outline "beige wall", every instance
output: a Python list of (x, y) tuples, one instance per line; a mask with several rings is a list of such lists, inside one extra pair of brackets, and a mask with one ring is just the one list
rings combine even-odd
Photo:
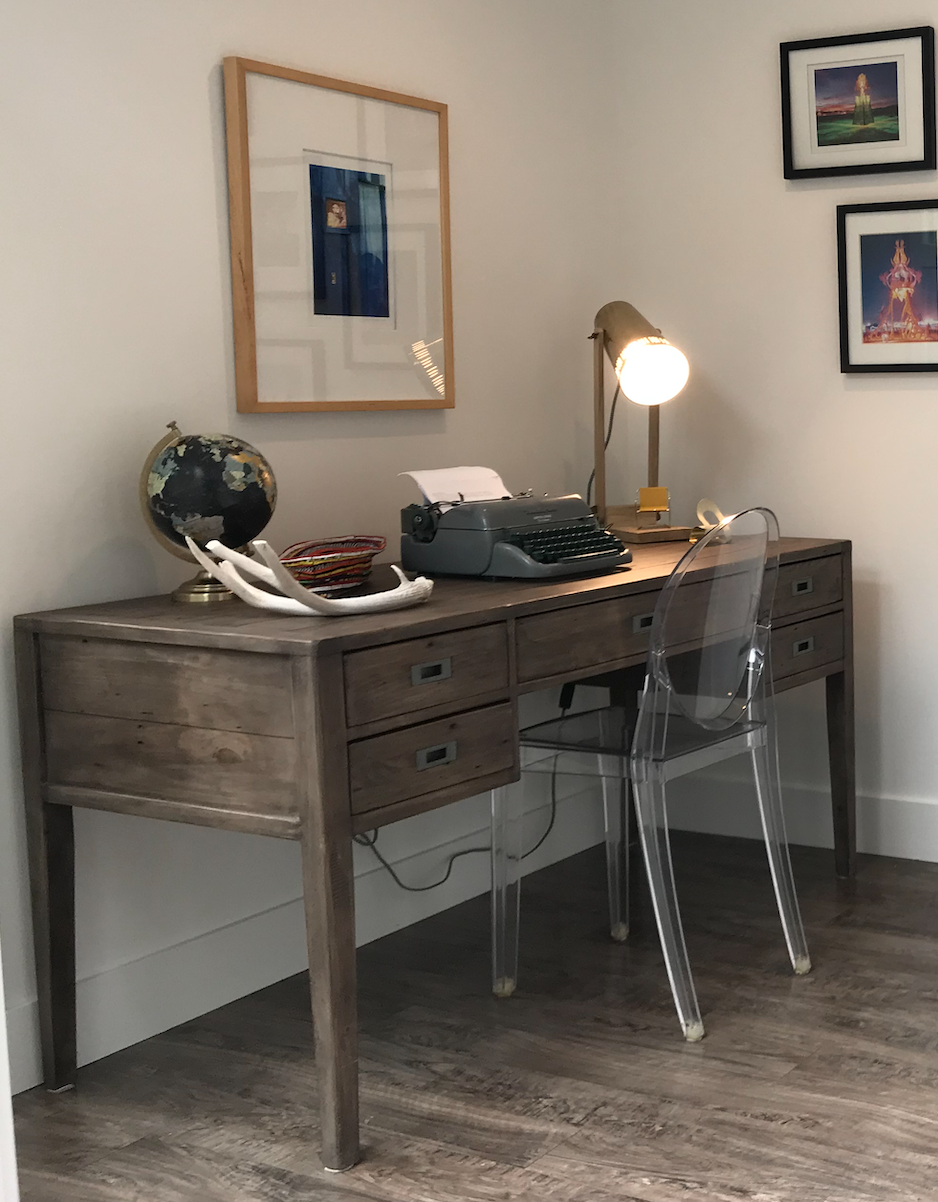
[[(396, 532), (397, 509), (412, 496), (397, 471), (472, 460), (492, 464), (514, 488), (583, 489), (590, 459), (588, 330), (595, 309), (612, 298), (630, 299), (690, 355), (692, 382), (662, 416), (662, 476), (684, 521), (704, 494), (729, 511), (754, 502), (774, 506), (786, 532), (853, 537), (856, 551), (861, 844), (871, 849), (938, 859), (938, 753), (930, 698), (938, 660), (931, 615), (936, 559), (930, 553), (938, 411), (934, 376), (848, 378), (839, 373), (834, 212), (838, 203), (935, 195), (935, 173), (786, 184), (781, 171), (777, 53), (780, 40), (932, 21), (926, 5), (887, 16), (874, 0), (707, 0), (163, 0), (150, 4), (113, 0), (32, 0), (7, 17), (0, 82), (3, 154), (2, 291), (5, 512), (0, 631), (17, 611), (166, 589), (182, 574), (148, 537), (135, 506), (136, 477), (143, 455), (172, 417), (189, 430), (228, 429), (263, 447), (276, 468), (283, 499), (269, 534), (275, 544), (327, 532)], [(219, 59), (239, 53), (444, 100), (450, 104), (457, 406), (453, 413), (239, 416), (234, 414)], [(78, 815), (81, 1054), (93, 1057), (296, 968), (303, 960), (295, 847), (94, 813)], [(0, 706), (0, 912), (15, 1081), (35, 1080), (34, 1011), (8, 633), (3, 634)], [(794, 835), (820, 843), (829, 839), (821, 688), (783, 700), (783, 751)], [(472, 802), (389, 829), (386, 848), (417, 881), (433, 879), (448, 849), (478, 841), (485, 806)], [(360, 935), (366, 939), (484, 887), (485, 862), (463, 859), (456, 882), (419, 903), (372, 872), (358, 880)], [(644, 432), (625, 406), (610, 455), (613, 501), (639, 483)], [(683, 810), (687, 824), (755, 833), (734, 788), (717, 781), (710, 809)], [(592, 839), (592, 819), (572, 817), (553, 836), (554, 855)], [(909, 498), (900, 508), (885, 501), (895, 485)]]
[[(181, 568), (150, 539), (136, 508), (135, 489), (142, 458), (171, 418), (187, 430), (230, 430), (264, 449), (276, 471), (282, 500), (268, 534), (279, 547), (302, 536), (375, 531), (397, 540), (399, 507), (414, 498), (400, 470), (465, 462), (492, 464), (512, 487), (563, 491), (585, 486), (590, 434), (588, 329), (617, 277), (605, 259), (614, 197), (603, 183), (603, 109), (616, 65), (593, 27), (611, 4), (573, 5), (556, 0), (394, 0), (157, 0), (32, 0), (8, 10), (2, 52), (3, 151), (2, 288), (5, 536), (0, 584), (0, 906), (15, 1075), (20, 1086), (35, 1080), (33, 987), (9, 641), (9, 616), (16, 612), (164, 590), (182, 577)], [(246, 55), (445, 101), (450, 106), (456, 405), (455, 412), (244, 416), (234, 413), (225, 170), (220, 62), (224, 54)], [(81, 1055), (91, 1057), (298, 967), (303, 960), (298, 867), (290, 845), (99, 814), (78, 814)], [(433, 879), (453, 838), (477, 835), (485, 811), (463, 805), (431, 821), (402, 824), (386, 837), (388, 852), (408, 862), (415, 879)], [(413, 899), (376, 882), (360, 886), (360, 925), (363, 939), (423, 914)], [(426, 899), (443, 906), (484, 886), (484, 858), (472, 858), (452, 890)]]
[[(782, 41), (936, 22), (934, 6), (923, 3), (888, 11), (873, 0), (759, 0), (636, 0), (622, 4), (620, 85), (615, 91), (623, 121), (616, 151), (622, 168), (618, 205), (626, 240), (623, 276), (641, 309), (681, 345), (693, 364), (687, 392), (661, 412), (662, 482), (670, 485), (682, 516), (703, 496), (713, 497), (727, 513), (754, 502), (776, 508), (784, 533), (849, 537), (855, 542), (858, 739), (861, 846), (897, 854), (938, 860), (938, 740), (935, 736), (934, 682), (938, 676), (938, 643), (933, 616), (938, 570), (933, 548), (938, 430), (938, 374), (845, 376), (839, 368), (835, 209), (838, 204), (935, 197), (935, 171), (787, 183), (782, 175), (777, 48)], [(785, 697), (782, 747), (795, 832), (803, 839), (829, 839), (821, 685)], [(724, 829), (742, 830), (743, 812), (733, 807), (719, 819)], [(643, 436), (634, 418), (619, 435)], [(711, 812), (690, 819), (701, 826), (716, 820)]]

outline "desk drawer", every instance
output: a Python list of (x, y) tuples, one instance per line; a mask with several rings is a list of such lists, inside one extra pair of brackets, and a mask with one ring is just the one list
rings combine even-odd
[(444, 633), (423, 639), (415, 639), (346, 654), (344, 658), (346, 718), (350, 727), (410, 713), (420, 716), (418, 711), (450, 702), (471, 703), (472, 699), (508, 687), (507, 631), (504, 623)]
[(517, 624), (518, 677), (521, 682), (543, 679), (562, 674), (575, 675), (633, 655), (640, 656), (647, 650), (651, 620), (658, 594), (654, 592), (568, 608), (520, 619)]
[(773, 614), (775, 619), (837, 603), (843, 599), (843, 562), (840, 554), (783, 565), (779, 568)]
[(844, 620), (842, 612), (812, 619), (779, 628), (774, 628), (772, 634), (772, 659), (773, 675), (777, 680), (841, 660), (844, 654)]
[(515, 713), (510, 704), (491, 706), (352, 743), (349, 747), (349, 773), (352, 814), (364, 813), (509, 769), (514, 764), (517, 734)]

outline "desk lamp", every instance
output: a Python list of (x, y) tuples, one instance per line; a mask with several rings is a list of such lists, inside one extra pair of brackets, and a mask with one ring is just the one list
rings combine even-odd
[[(689, 538), (692, 527), (676, 527), (660, 521), (661, 515), (670, 509), (668, 489), (659, 485), (659, 406), (678, 394), (686, 383), (689, 371), (687, 359), (680, 350), (673, 346), (629, 303), (617, 301), (604, 305), (596, 315), (592, 337), (594, 341), (594, 440), (596, 515), (601, 524), (610, 523), (618, 534), (633, 542), (675, 541)], [(612, 430), (606, 430), (604, 392), (604, 351), (613, 365), (622, 393), (635, 403), (648, 407), (649, 419), (648, 458), (648, 487), (639, 489), (639, 505), (606, 508), (605, 450)]]

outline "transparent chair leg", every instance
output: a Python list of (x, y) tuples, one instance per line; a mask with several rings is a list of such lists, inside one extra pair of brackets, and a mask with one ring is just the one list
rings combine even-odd
[(498, 997), (510, 997), (514, 992), (517, 984), (523, 805), (523, 789), (520, 783), (491, 790), (492, 823), (491, 846), (492, 869), (491, 896), (493, 994)]
[(650, 892), (666, 967), (679, 1020), (686, 1040), (696, 1042), (703, 1038), (704, 1032), (684, 938), (677, 901), (666, 819), (665, 790), (663, 781), (651, 779), (633, 783), (640, 839), (645, 861)]
[(751, 755), (766, 847), (782, 927), (791, 963), (795, 973), (801, 975), (810, 972), (811, 964), (795, 889), (783, 814), (777, 754), (773, 737), (769, 728), (764, 742), (752, 750)]
[(622, 756), (598, 755), (598, 767), (602, 785), (610, 935), (614, 941), (625, 942), (629, 936), (628, 859), (626, 840), (626, 809), (628, 798), (624, 788), (625, 762)]

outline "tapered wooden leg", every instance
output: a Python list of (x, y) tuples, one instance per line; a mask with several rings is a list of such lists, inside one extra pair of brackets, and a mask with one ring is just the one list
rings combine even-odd
[(356, 962), (351, 841), (330, 848), (312, 838), (303, 838), (303, 882), (308, 946), (310, 983), (320, 1102), (323, 1165), (329, 1170), (341, 1171), (352, 1167), (359, 1158)]
[(49, 1090), (69, 1089), (75, 1084), (76, 1066), (74, 855), (73, 815), (70, 807), (45, 804), (42, 799), (43, 761), (42, 709), (40, 693), (39, 646), (33, 633), (18, 625), (15, 631), (17, 683), (38, 1000), (44, 1079)]
[(342, 696), (341, 663), (337, 657), (314, 666), (311, 660), (297, 659), (292, 667), (298, 762), (298, 801), (300, 813), (303, 885), (322, 1136), (322, 1160), (326, 1170), (341, 1171), (351, 1168), (359, 1158), (356, 959), (351, 815), (347, 787), (346, 747), (341, 708), (333, 700)]
[(826, 677), (826, 703), (836, 872), (839, 877), (853, 877), (856, 872), (856, 802), (854, 704), (852, 673), (842, 671)]
[(44, 1080), (47, 1089), (57, 1091), (74, 1087), (76, 1075), (76, 1023), (73, 811), (67, 806), (45, 805), (36, 824), (42, 830), (30, 832), (30, 870), (33, 905), (33, 926)]

